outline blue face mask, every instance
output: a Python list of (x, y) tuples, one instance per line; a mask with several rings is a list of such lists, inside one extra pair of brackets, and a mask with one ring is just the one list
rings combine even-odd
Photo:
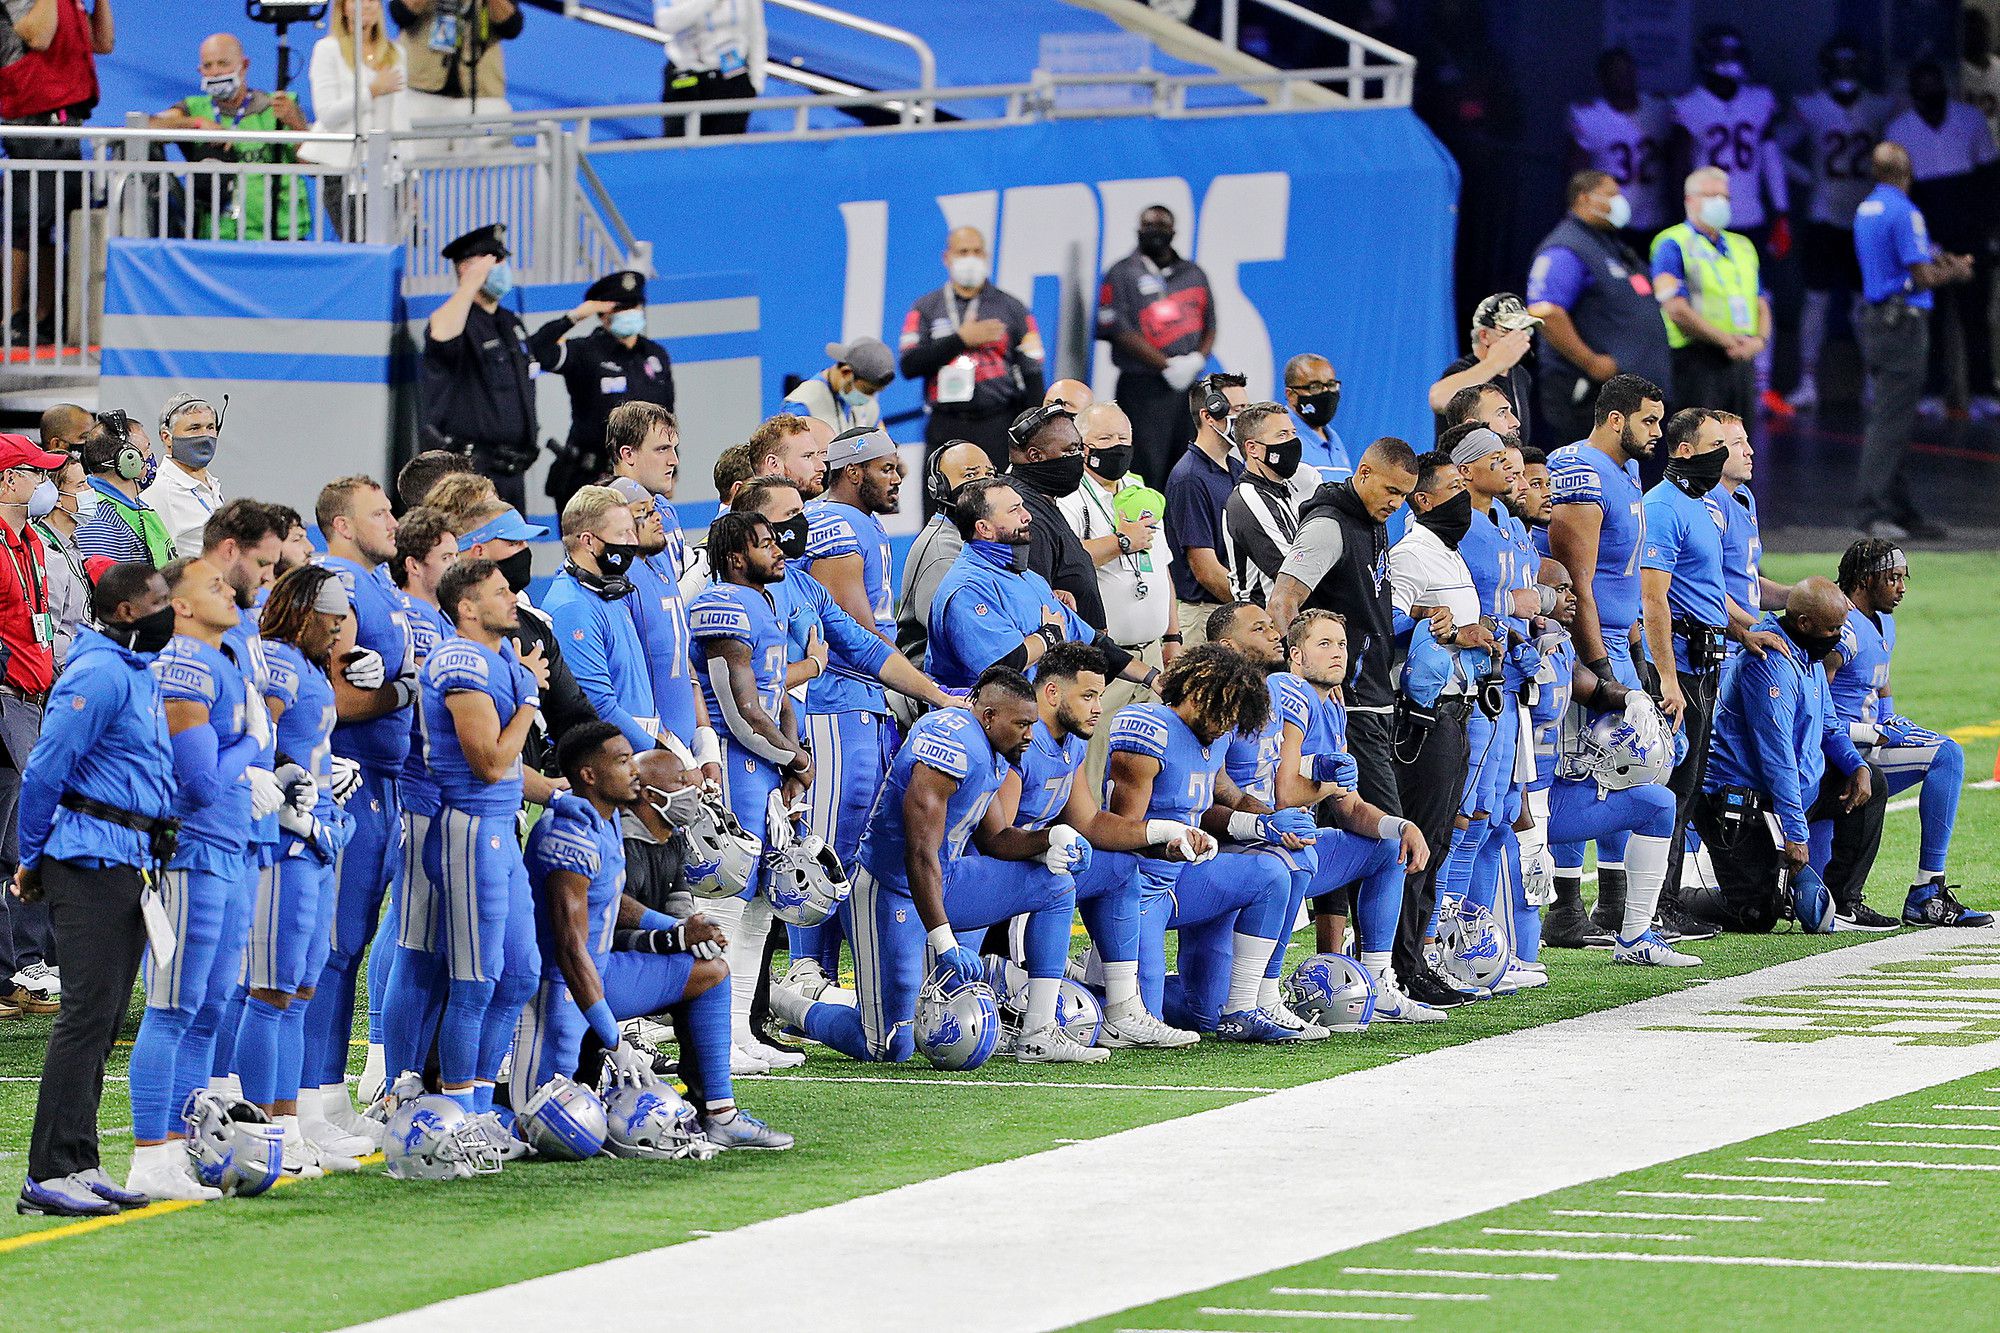
[(28, 516), (32, 519), (39, 519), (52, 512), (59, 502), (60, 492), (54, 479), (45, 478), (39, 482), (28, 503)]
[(1008, 543), (978, 539), (968, 539), (965, 544), (970, 549), (982, 556), (995, 566), (1002, 569), (1014, 568), (1015, 547)]
[(872, 401), (871, 396), (855, 388), (851, 388), (840, 393), (841, 400), (849, 407), (856, 409), (864, 407)]
[(489, 272), (482, 284), (481, 290), (488, 296), (496, 301), (505, 297), (512, 289), (514, 281), (510, 263), (502, 259)]
[(635, 337), (643, 334), (645, 327), (645, 313), (643, 309), (627, 309), (617, 311), (611, 314), (608, 321), (608, 329), (613, 336), (621, 338)]

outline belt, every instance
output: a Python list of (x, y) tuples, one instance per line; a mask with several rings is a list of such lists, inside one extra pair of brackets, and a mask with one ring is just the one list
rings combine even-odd
[(169, 829), (178, 830), (181, 821), (168, 816), (154, 817), (123, 809), (75, 792), (65, 792), (58, 801), (61, 806), (95, 818), (140, 832), (150, 836)]
[(0, 696), (17, 699), (44, 708), (50, 691), (30, 692), (0, 681)]
[(64, 108), (56, 110), (23, 117), (9, 118), (2, 122), (6, 125), (34, 126), (60, 125), (79, 122), (85, 118), (72, 108)]

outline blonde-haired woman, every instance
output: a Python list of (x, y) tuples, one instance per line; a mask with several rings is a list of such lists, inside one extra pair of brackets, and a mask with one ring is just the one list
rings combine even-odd
[[(309, 73), (315, 117), (313, 130), (353, 134), (356, 129), (355, 10), (359, 9), (362, 34), (360, 58), (360, 126), (367, 133), (408, 129), (409, 117), (403, 94), (408, 80), (404, 51), (386, 32), (381, 0), (336, 0), (330, 15), (330, 34), (318, 40), (312, 50)], [(352, 233), (363, 184), (358, 178), (345, 182), (330, 177), (325, 183), (326, 204), (336, 233), (344, 238)], [(347, 166), (355, 160), (352, 146), (337, 144), (308, 144), (300, 150), (300, 159), (328, 166)], [(392, 157), (391, 182), (400, 178)]]

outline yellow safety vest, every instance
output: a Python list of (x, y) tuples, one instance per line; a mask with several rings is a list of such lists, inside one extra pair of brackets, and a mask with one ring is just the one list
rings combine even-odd
[[(1686, 221), (1662, 231), (1653, 242), (1650, 257), (1656, 269), (1663, 245), (1671, 240), (1679, 246), (1685, 273), (1685, 294), (1698, 313), (1711, 324), (1726, 332), (1742, 335), (1758, 334), (1759, 256), (1749, 238), (1727, 230), (1721, 233), (1722, 249)], [(1692, 341), (1663, 310), (1669, 344), (1674, 350), (1686, 346)]]

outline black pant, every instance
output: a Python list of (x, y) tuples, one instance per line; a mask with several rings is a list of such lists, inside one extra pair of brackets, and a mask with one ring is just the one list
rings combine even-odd
[(1160, 374), (1145, 371), (1120, 370), (1114, 399), (1131, 421), (1134, 454), (1132, 466), (1148, 486), (1164, 490), (1169, 473), (1194, 438), (1194, 425), (1186, 391), (1173, 389)]
[[(749, 99), (758, 95), (747, 69), (725, 76), (716, 71), (694, 71), (669, 69), (664, 70), (661, 102), (672, 103)], [(748, 112), (718, 112), (700, 115), (700, 137), (723, 135), (740, 135), (746, 132), (750, 116)], [(663, 138), (686, 137), (687, 120), (670, 114), (662, 119)]]
[(475, 471), (491, 480), (500, 500), (526, 515), (525, 473), (518, 472), (510, 473), (494, 454), (476, 446), (469, 454)]
[(1675, 407), (1700, 407), (1735, 413), (1748, 424), (1757, 420), (1755, 364), (1753, 360), (1732, 360), (1719, 347), (1699, 342), (1672, 351), (1673, 399)]
[(1893, 300), (1865, 306), (1859, 335), (1869, 393), (1856, 489), (1856, 520), (1862, 527), (1881, 520), (1903, 524), (1919, 518), (1904, 471), (1904, 458), (1916, 420), (1916, 410), (1923, 391), (1930, 336), (1930, 312)]
[[(1402, 809), (1393, 754), (1394, 719), (1392, 715), (1349, 711), (1346, 748), (1357, 764), (1357, 792), (1362, 799), (1390, 814), (1400, 814)], [(1324, 914), (1348, 914), (1352, 907), (1352, 885), (1347, 885), (1313, 900), (1313, 911)]]
[(48, 1042), (30, 1146), (28, 1177), (40, 1182), (98, 1167), (98, 1113), (107, 1059), (125, 1017), (147, 941), (139, 906), (142, 884), (138, 869), (124, 865), (101, 869), (45, 858), (41, 863), (45, 900), (63, 957), (63, 1001)]
[(1991, 396), (1995, 391), (1989, 318), (1992, 290), (1993, 266), (1980, 245), (1968, 247), (1975, 260), (1971, 281), (1940, 288), (1934, 292), (1935, 308), (1927, 383), (1928, 390), (1944, 398), (1952, 394), (1955, 378), (1954, 354), (1963, 354), (1966, 394), (1976, 397)]
[(1470, 707), (1463, 700), (1439, 700), (1436, 717), (1410, 761), (1403, 757), (1417, 741), (1407, 734), (1394, 759), (1402, 816), (1416, 825), (1432, 852), (1426, 870), (1406, 876), (1403, 907), (1398, 925), (1393, 962), (1399, 976), (1410, 977), (1424, 970), (1423, 944), (1435, 903), (1436, 877), (1448, 850), (1451, 828), (1459, 806), (1469, 764), (1466, 722)]
[[(1706, 768), (1706, 748), (1711, 730), (1719, 677), (1676, 672), (1686, 706), (1682, 722), (1688, 742), (1687, 757), (1673, 770), (1668, 783), (1676, 798), (1676, 829), (1685, 829), (1690, 819), (1693, 799), (1699, 788), (1701, 773), (1697, 768), (1697, 760)], [(1670, 858), (1670, 873), (1663, 885), (1662, 899), (1671, 899), (1679, 890), (1684, 862), (1681, 857)]]
[[(1720, 889), (1684, 894), (1685, 906), (1726, 929), (1754, 933), (1768, 932), (1785, 913), (1786, 904), (1780, 895), (1781, 850), (1766, 820), (1759, 815), (1732, 840), (1716, 822), (1716, 798), (1711, 794), (1695, 802), (1695, 828), (1711, 851)], [(1830, 767), (1806, 816), (1809, 823), (1831, 819), (1834, 825), (1832, 852), (1823, 877), (1836, 904), (1844, 909), (1859, 904), (1880, 843), (1888, 793), (1883, 773), (1870, 765), (1871, 797), (1851, 813), (1841, 811), (1840, 797), (1848, 778)]]

